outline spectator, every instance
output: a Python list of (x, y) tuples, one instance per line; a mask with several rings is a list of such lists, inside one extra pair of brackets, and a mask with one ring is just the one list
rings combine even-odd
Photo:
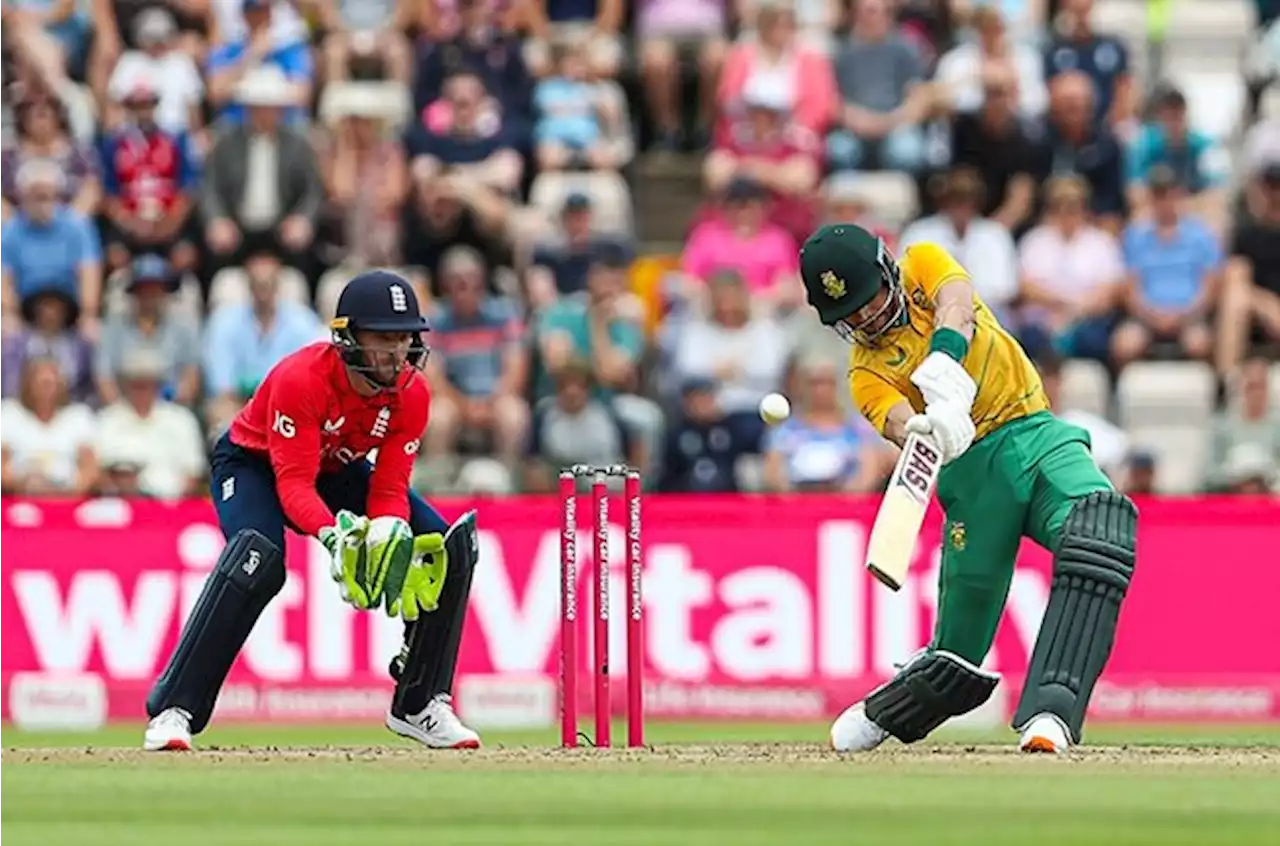
[(1018, 268), (1016, 247), (1009, 230), (997, 221), (982, 217), (980, 213), (984, 200), (984, 188), (979, 173), (967, 168), (956, 168), (940, 180), (938, 193), (940, 213), (917, 220), (905, 229), (899, 241), (903, 250), (922, 242), (933, 242), (946, 248), (971, 274), (976, 291), (1002, 322), (1009, 322), (1011, 308), (1018, 293)]
[(539, 6), (549, 25), (546, 38), (531, 38), (526, 46), (525, 55), (531, 70), (539, 77), (548, 75), (556, 66), (553, 56), (555, 42), (572, 40), (581, 42), (584, 54), (583, 58), (593, 76), (610, 79), (616, 77), (620, 69), (623, 56), (623, 43), (620, 32), (625, 16), (625, 0), (542, 0), (531, 5)]
[(197, 168), (187, 134), (181, 131), (174, 133), (160, 127), (156, 120), (159, 93), (148, 78), (123, 96), (121, 101), (126, 111), (123, 124), (104, 138), (102, 154), (104, 169), (107, 264), (112, 271), (126, 266), (135, 254), (154, 253), (163, 255), (181, 272), (193, 270), (197, 260), (191, 216), (197, 180)]
[(595, 232), (592, 227), (592, 205), (586, 194), (574, 193), (568, 196), (562, 208), (559, 238), (541, 243), (534, 247), (526, 277), (526, 288), (529, 305), (535, 310), (546, 307), (558, 297), (585, 292), (591, 263), (600, 257), (614, 264), (630, 263), (634, 253), (634, 245), (625, 237)]
[(730, 124), (717, 142), (716, 147), (703, 164), (703, 179), (708, 190), (717, 197), (735, 177), (755, 180), (769, 192), (771, 203), (770, 221), (789, 232), (798, 244), (814, 229), (814, 193), (821, 171), (818, 139), (814, 134), (791, 120), (789, 94), (783, 81), (774, 77), (756, 76), (748, 84), (742, 96), (746, 109), (745, 119)]
[[(243, 37), (245, 25), (239, 0), (163, 0), (89, 0), (93, 13), (94, 45), (89, 81), (99, 102), (107, 102), (111, 78), (125, 51), (144, 51), (148, 49), (140, 35), (143, 20), (150, 10), (163, 6), (178, 28), (177, 41), (183, 51), (194, 57), (202, 57), (209, 40), (236, 40)], [(304, 34), (298, 14), (288, 2), (282, 2), (273, 18), (278, 28), (291, 21), (294, 27), (293, 40), (299, 41)]]
[(104, 493), (121, 496), (141, 496), (170, 500), (200, 495), (206, 468), (204, 443), (198, 420), (188, 408), (161, 398), (161, 385), (174, 367), (154, 350), (139, 346), (126, 353), (119, 374), (123, 397), (103, 409), (98, 418), (96, 450), (102, 469)]
[(58, 39), (46, 29), (44, 15), (39, 11), (5, 3), (0, 9), (0, 26), (6, 58), (12, 53), (16, 72), (26, 80), (37, 83), (43, 88), (50, 90), (62, 90), (68, 83), (67, 57)]
[(756, 77), (774, 78), (787, 92), (793, 122), (821, 138), (831, 125), (837, 105), (836, 81), (833, 76), (831, 61), (825, 52), (798, 43), (794, 11), (788, 0), (760, 0), (756, 4), (757, 33), (755, 38), (742, 41), (733, 47), (726, 58), (720, 79), (717, 100), (722, 112), (722, 126), (741, 117), (744, 107), (742, 96)]
[(205, 237), (215, 262), (224, 266), (242, 263), (243, 257), (265, 249), (287, 257), (290, 263), (305, 268), (324, 194), (323, 183), (312, 146), (301, 130), (281, 124), (281, 110), (290, 101), (289, 84), (277, 69), (262, 68), (244, 77), (237, 98), (249, 111), (246, 123), (227, 127), (216, 139), (205, 162), (205, 174), (200, 186), (200, 213), (206, 224)]
[(774, 308), (785, 310), (798, 306), (801, 288), (798, 283), (798, 254), (793, 237), (779, 227), (767, 222), (766, 198), (760, 185), (753, 181), (739, 178), (731, 181), (724, 194), (722, 213), (697, 225), (690, 236), (682, 257), (682, 270), (695, 282), (704, 283), (721, 270), (736, 270), (746, 282), (754, 300), (767, 302)]
[(1053, 178), (1046, 187), (1046, 214), (1041, 224), (1027, 233), (1020, 245), (1021, 341), (1036, 356), (1050, 349), (1072, 357), (1106, 361), (1124, 286), (1125, 266), (1119, 243), (1113, 235), (1091, 224), (1088, 217), (1088, 185), (1076, 175)]
[(279, 297), (280, 262), (268, 254), (250, 256), (245, 268), (249, 276), (251, 301), (247, 304), (234, 303), (219, 307), (210, 315), (203, 344), (203, 367), (208, 404), (206, 412), (213, 431), (220, 432), (241, 408), (270, 369), (284, 356), (325, 337), (324, 329), (311, 309)]
[(277, 72), (272, 76), (279, 79), (271, 104), (284, 110), (281, 118), (287, 123), (301, 123), (306, 121), (313, 91), (314, 68), (310, 51), (304, 41), (296, 40), (281, 43), (273, 24), (274, 16), (290, 4), (270, 0), (243, 0), (242, 6), (245, 29), (243, 36), (227, 35), (228, 41), (212, 50), (208, 59), (209, 99), (220, 119), (236, 123), (245, 123), (247, 108), (262, 104), (246, 102), (241, 95), (241, 83), (269, 67)]
[(1273, 465), (1280, 460), (1280, 413), (1269, 395), (1269, 363), (1265, 358), (1255, 357), (1245, 362), (1236, 375), (1236, 401), (1216, 414), (1210, 438), (1209, 474), (1205, 484), (1209, 489), (1230, 487), (1232, 467), (1233, 451), (1246, 445)]
[(6, 144), (0, 157), (0, 179), (3, 183), (3, 220), (8, 221), (18, 200), (17, 176), (26, 163), (36, 160), (48, 160), (54, 162), (63, 175), (59, 183), (58, 201), (87, 218), (97, 214), (102, 195), (101, 173), (97, 154), (90, 145), (83, 145), (71, 140), (65, 109), (57, 101), (47, 97), (31, 97), (20, 100), (15, 106), (16, 144)]
[(107, 121), (108, 128), (116, 126), (127, 117), (118, 113), (114, 103), (124, 103), (141, 85), (153, 89), (158, 97), (154, 120), (164, 131), (174, 134), (198, 132), (203, 125), (204, 82), (193, 59), (178, 41), (175, 20), (167, 8), (148, 6), (133, 21), (133, 36), (138, 49), (125, 51), (111, 73), (108, 88), (111, 105)]
[(956, 11), (962, 11), (967, 0), (894, 0), (892, 5), (899, 30), (907, 42), (915, 48), (921, 60), (926, 76), (931, 75), (939, 58), (957, 41), (959, 20)]
[(646, 459), (655, 455), (661, 441), (662, 415), (658, 405), (639, 395), (641, 388), (640, 361), (645, 349), (642, 315), (635, 298), (626, 291), (627, 263), (605, 252), (594, 260), (588, 273), (587, 295), (560, 299), (543, 310), (538, 319), (535, 337), (538, 371), (535, 381), (535, 397), (542, 398), (551, 393), (553, 379), (571, 359), (585, 359), (590, 365), (594, 395), (609, 403), (637, 441), (637, 449)]
[(897, 233), (882, 224), (871, 211), (876, 199), (863, 183), (859, 175), (851, 171), (829, 175), (823, 186), (820, 224), (849, 223), (861, 226), (881, 238), (892, 251), (896, 251)]
[[(1051, 7), (1057, 6), (1057, 0), (977, 0), (973, 3), (964, 5), (975, 5), (980, 8), (989, 7), (997, 9), (1007, 23), (1015, 40), (1038, 45), (1046, 37), (1047, 21)], [(1043, 68), (1039, 67), (1036, 73), (1043, 74)], [(1039, 56), (1036, 61), (1041, 61)]]
[(487, 280), (491, 291), (495, 291), (500, 268), (510, 264), (510, 246), (506, 235), (512, 208), (502, 194), (479, 181), (477, 177), (465, 171), (444, 171), (416, 180), (414, 202), (410, 204), (406, 227), (405, 259), (407, 264), (417, 269), (415, 274), (435, 298), (443, 295), (440, 277), (442, 255), (452, 246), (463, 245), (476, 249), (485, 260)]
[(1255, 216), (1265, 215), (1268, 202), (1263, 176), (1270, 166), (1280, 162), (1280, 115), (1264, 119), (1255, 124), (1246, 132), (1237, 169), (1245, 177), (1245, 208)]
[(1037, 201), (1037, 185), (1048, 175), (1052, 154), (1043, 132), (1020, 120), (1014, 108), (1019, 81), (1011, 69), (996, 66), (983, 76), (983, 103), (976, 113), (958, 115), (951, 125), (952, 165), (973, 167), (979, 172), (986, 189), (982, 213), (1003, 225), (1017, 236), (1032, 223)]
[(673, 150), (681, 145), (681, 60), (692, 57), (697, 63), (699, 100), (698, 123), (702, 137), (694, 140), (702, 143), (708, 140), (707, 130), (715, 120), (718, 85), (727, 50), (726, 32), (728, 0), (637, 0), (635, 12), (640, 72), (646, 105), (656, 127), (658, 148)]
[(717, 405), (727, 415), (756, 412), (760, 400), (769, 393), (780, 389), (789, 353), (783, 331), (771, 316), (752, 316), (749, 291), (741, 276), (733, 272), (718, 272), (710, 279), (708, 315), (683, 327), (677, 342), (674, 365), (676, 378), (681, 382), (696, 378), (715, 379)]
[(96, 339), (102, 292), (101, 246), (92, 224), (71, 208), (60, 204), (58, 198), (64, 194), (64, 176), (56, 163), (44, 159), (25, 162), (16, 177), (21, 208), (3, 228), (1, 252), (3, 268), (4, 315), (6, 324), (12, 325), (21, 305), (38, 292), (60, 291), (74, 306), (73, 312), (81, 330), (90, 340)]
[(92, 446), (95, 424), (92, 411), (85, 404), (68, 402), (66, 386), (61, 377), (59, 363), (51, 359), (32, 358), (27, 360), (21, 374), (19, 397), (0, 401), (0, 457), (2, 461), (0, 488), (4, 493), (35, 496), (53, 494), (84, 496), (93, 489), (97, 475), (97, 465)]
[[(846, 12), (842, 3), (832, 0), (800, 0), (800, 2), (790, 2), (794, 17), (799, 42), (829, 56), (834, 50), (833, 33), (846, 25), (844, 19)], [(761, 8), (769, 8), (769, 0), (740, 0), (735, 5), (737, 29), (739, 40), (751, 40), (758, 37), (758, 19)]]
[(214, 40), (218, 43), (241, 41), (249, 38), (259, 27), (263, 6), (270, 7), (268, 34), (271, 44), (280, 49), (295, 44), (305, 44), (308, 39), (308, 26), (302, 15), (310, 5), (296, 0), (263, 0), (259, 3), (247, 2), (240, 0), (211, 0), (213, 15), (209, 31), (217, 36)]
[(532, 492), (551, 492), (556, 482), (555, 469), (576, 464), (607, 465), (625, 463), (638, 467), (643, 466), (644, 457), (639, 440), (632, 436), (612, 406), (593, 392), (592, 364), (570, 353), (554, 373), (554, 395), (542, 399), (534, 410), (526, 470), (526, 489)]
[(854, 8), (852, 32), (835, 59), (835, 72), (841, 100), (838, 127), (827, 139), (827, 154), (833, 169), (865, 169), (871, 166), (910, 172), (918, 170), (923, 163), (924, 145), (921, 124), (931, 107), (932, 96), (924, 83), (924, 69), (917, 51), (895, 27), (888, 0), (859, 0)]
[(538, 83), (534, 91), (534, 100), (537, 116), (534, 132), (537, 162), (541, 171), (573, 169), (614, 170), (626, 163), (618, 157), (616, 146), (609, 142), (618, 136), (622, 117), (616, 110), (617, 102), (604, 87), (590, 81), (587, 51), (584, 40), (556, 43), (551, 52), (551, 62), (547, 77)]
[(161, 256), (145, 255), (134, 260), (128, 286), (131, 302), (126, 313), (110, 315), (104, 324), (101, 341), (96, 351), (95, 370), (98, 393), (106, 406), (121, 398), (119, 385), (126, 360), (135, 350), (149, 350), (170, 367), (161, 382), (162, 396), (181, 405), (193, 406), (200, 390), (199, 354), (199, 335), (197, 327), (179, 316), (174, 299), (178, 278)]
[(413, 22), (418, 2), (414, 0), (317, 0), (315, 5), (326, 34), (322, 43), (325, 82), (330, 84), (348, 79), (353, 62), (380, 65), (383, 76), (408, 87), (412, 82), (413, 63), (410, 45), (404, 33)]
[(1125, 210), (1122, 148), (1116, 136), (1104, 126), (1095, 127), (1091, 122), (1092, 106), (1091, 82), (1082, 72), (1066, 72), (1054, 78), (1050, 88), (1051, 100), (1048, 137), (1052, 155), (1051, 172), (1055, 174), (1079, 173), (1090, 185), (1092, 212), (1097, 216), (1099, 225), (1116, 235), (1122, 230)]
[(518, 151), (519, 141), (490, 102), (480, 77), (470, 72), (461, 72), (452, 76), (445, 84), (444, 101), (448, 114), (446, 123), (439, 131), (417, 124), (410, 129), (406, 142), (414, 179), (421, 183), (452, 172), (461, 173), (484, 186), (505, 196), (513, 194), (518, 188), (523, 175), (523, 162)]
[[(414, 113), (421, 116), (421, 126), (434, 132), (446, 131), (450, 121), (450, 105), (446, 89), (457, 75), (473, 75), (479, 78), (489, 114), (485, 120), (500, 121), (514, 139), (526, 140), (531, 120), (532, 79), (522, 57), (521, 44), (516, 36), (499, 28), (495, 0), (456, 0), (458, 23), (456, 29), (428, 23), (427, 31), (433, 35), (422, 46), (419, 53), (414, 94)], [(429, 1), (423, 5), (427, 16), (442, 10), (433, 10)], [(513, 3), (510, 8), (514, 14), (519, 3)]]
[(4, 331), (3, 339), (3, 397), (18, 396), (21, 377), (29, 360), (40, 359), (57, 363), (63, 384), (68, 388), (69, 398), (74, 402), (89, 402), (93, 394), (90, 345), (73, 329), (74, 304), (62, 290), (49, 290), (34, 294), (22, 305), (28, 317), (26, 326)]
[(1153, 452), (1143, 449), (1134, 450), (1129, 456), (1127, 462), (1123, 492), (1127, 495), (1152, 495), (1156, 493), (1157, 457)]
[(986, 89), (997, 80), (1003, 83), (1009, 76), (1015, 80), (1016, 95), (1016, 112), (1023, 117), (1036, 118), (1043, 114), (1047, 106), (1043, 59), (1032, 47), (1009, 38), (1002, 13), (993, 6), (987, 5), (976, 8), (972, 21), (978, 39), (954, 47), (939, 59), (934, 79), (945, 86), (949, 93), (953, 110), (961, 114), (973, 114), (983, 107)]
[(1054, 413), (1059, 419), (1083, 429), (1088, 433), (1090, 443), (1089, 450), (1098, 466), (1114, 481), (1121, 481), (1126, 458), (1130, 453), (1129, 437), (1125, 431), (1099, 415), (1066, 404), (1062, 396), (1062, 386), (1064, 362), (1056, 353), (1050, 351), (1037, 355), (1036, 362), (1045, 392)]
[(1277, 461), (1257, 444), (1245, 443), (1232, 446), (1229, 453), (1222, 473), (1225, 492), (1230, 494), (1252, 496), (1267, 496), (1273, 492)]
[(1149, 177), (1152, 220), (1132, 223), (1125, 232), (1123, 247), (1129, 278), (1124, 296), (1128, 320), (1117, 329), (1112, 339), (1112, 355), (1118, 369), (1143, 355), (1154, 341), (1176, 343), (1187, 356), (1206, 360), (1211, 352), (1212, 338), (1205, 321), (1216, 305), (1222, 267), (1221, 249), (1215, 235), (1198, 219), (1181, 213), (1179, 206), (1184, 194), (1174, 171), (1161, 165), (1152, 170)]
[(888, 460), (876, 433), (859, 417), (843, 409), (837, 401), (837, 392), (840, 388), (836, 365), (827, 358), (803, 362), (800, 368), (801, 392), (796, 413), (785, 422), (766, 432), (764, 478), (766, 488), (772, 491), (839, 491), (866, 492), (875, 490), (884, 479)]
[(1128, 51), (1122, 39), (1093, 31), (1090, 19), (1093, 9), (1093, 0), (1063, 0), (1059, 24), (1045, 53), (1045, 76), (1051, 81), (1060, 75), (1078, 73), (1085, 75), (1092, 90), (1090, 114), (1094, 127), (1108, 126), (1115, 132), (1124, 136), (1136, 113), (1137, 90), (1129, 65)]
[(326, 217), (334, 222), (346, 267), (398, 266), (402, 263), (401, 236), (401, 214), (408, 192), (408, 170), (403, 148), (395, 136), (384, 106), (373, 89), (362, 83), (349, 83), (328, 89), (336, 94), (328, 117), (331, 123), (317, 152), (326, 194)]
[(39, 43), (26, 45), (21, 49), (25, 57), (34, 59), (37, 66), (46, 65), (48, 82), (68, 77), (83, 78), (87, 68), (87, 61), (92, 35), (91, 21), (85, 13), (82, 5), (74, 0), (10, 0), (6, 4), (5, 27), (12, 26), (17, 30), (18, 39), (35, 40)]
[(1127, 162), (1127, 191), (1130, 207), (1137, 217), (1148, 213), (1147, 179), (1152, 168), (1158, 165), (1171, 167), (1192, 197), (1194, 211), (1207, 220), (1220, 223), (1225, 213), (1226, 199), (1222, 189), (1227, 164), (1226, 154), (1212, 139), (1188, 126), (1187, 104), (1182, 91), (1168, 85), (1155, 93), (1152, 105), (1152, 121), (1142, 126), (1129, 151)]
[(758, 414), (749, 411), (726, 415), (718, 403), (715, 380), (703, 377), (690, 377), (682, 386), (682, 407), (667, 434), (659, 489), (668, 492), (728, 493), (738, 491), (736, 468), (741, 457), (759, 452), (764, 426)]
[(473, 443), (487, 441), (508, 469), (516, 472), (525, 447), (531, 413), (524, 398), (529, 374), (529, 364), (523, 328), (510, 302), (486, 294), (484, 260), (475, 250), (462, 246), (450, 249), (443, 258), (442, 281), (446, 296), (436, 309), (431, 332), (433, 355), (428, 359), (427, 370), (432, 388), (432, 407), (425, 447), (428, 459), (456, 453), (461, 436)]
[(1258, 192), (1262, 200), (1259, 217), (1245, 220), (1237, 227), (1231, 243), (1221, 306), (1218, 316), (1217, 361), (1220, 374), (1226, 376), (1232, 373), (1243, 357), (1250, 342), (1280, 344), (1280, 160), (1266, 169), (1258, 181)]

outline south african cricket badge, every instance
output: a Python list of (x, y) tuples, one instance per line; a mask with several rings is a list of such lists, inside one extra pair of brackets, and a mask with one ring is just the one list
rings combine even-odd
[(845, 281), (834, 273), (832, 270), (827, 270), (822, 273), (820, 277), (823, 288), (827, 295), (833, 299), (838, 299), (844, 296), (847, 290)]
[(948, 533), (948, 541), (951, 547), (957, 551), (963, 551), (966, 545), (966, 530), (963, 522), (953, 522), (949, 524)]

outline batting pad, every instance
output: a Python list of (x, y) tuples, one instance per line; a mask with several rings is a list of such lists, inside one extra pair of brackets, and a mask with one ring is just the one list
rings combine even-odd
[(192, 733), (199, 733), (207, 724), (219, 691), (231, 666), (263, 610), (284, 585), (286, 575), (281, 551), (263, 535), (252, 529), (243, 529), (229, 541), (209, 577), (182, 631), (179, 642), (146, 701), (150, 718), (171, 707), (182, 708), (191, 714)]
[(398, 659), (392, 663), (392, 675), (397, 680), (392, 709), (395, 715), (403, 717), (421, 712), (436, 694), (452, 692), (458, 653), (478, 551), (475, 510), (465, 513), (445, 533), (445, 548), (448, 558), (448, 566), (437, 610), (420, 616), (418, 620), (406, 626), (405, 647)]
[(1135, 570), (1137, 509), (1127, 497), (1113, 491), (1099, 491), (1079, 500), (1068, 515), (1055, 561), (1053, 581), (1047, 607), (1035, 645), (1019, 705), (1012, 721), (1018, 731), (1039, 713), (1052, 713), (1065, 723), (1075, 743), (1080, 743), (1085, 713), (1092, 691), (1111, 653), (1120, 609)]
[(999, 682), (1000, 675), (982, 670), (955, 654), (943, 651), (926, 651), (907, 666), (892, 680), (875, 691), (865, 701), (865, 714), (888, 733), (906, 744), (922, 739), (948, 719), (968, 712), (983, 704), (990, 696)]

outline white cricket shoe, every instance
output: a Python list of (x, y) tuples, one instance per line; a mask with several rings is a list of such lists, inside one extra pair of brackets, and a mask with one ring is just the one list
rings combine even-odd
[(1070, 739), (1066, 727), (1058, 717), (1047, 713), (1041, 713), (1032, 718), (1026, 725), (1022, 733), (1019, 745), (1020, 751), (1028, 753), (1042, 753), (1065, 754), (1070, 748)]
[(172, 707), (163, 711), (149, 721), (144, 736), (144, 751), (190, 751), (193, 747), (192, 734), (190, 728), (191, 714), (180, 708)]
[(451, 695), (439, 694), (432, 699), (421, 713), (414, 715), (398, 716), (392, 712), (388, 712), (385, 723), (388, 729), (399, 735), (416, 740), (430, 748), (439, 749), (477, 749), (481, 746), (479, 735), (460, 721), (452, 706)]
[(830, 732), (831, 745), (838, 752), (858, 752), (871, 750), (880, 746), (890, 735), (866, 715), (864, 703), (858, 702), (842, 712), (832, 725)]

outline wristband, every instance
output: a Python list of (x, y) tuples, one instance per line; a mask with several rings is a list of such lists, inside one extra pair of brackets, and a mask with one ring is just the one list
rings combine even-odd
[(933, 332), (930, 343), (930, 352), (942, 352), (956, 361), (962, 363), (969, 349), (969, 343), (959, 331), (946, 327), (940, 327)]

